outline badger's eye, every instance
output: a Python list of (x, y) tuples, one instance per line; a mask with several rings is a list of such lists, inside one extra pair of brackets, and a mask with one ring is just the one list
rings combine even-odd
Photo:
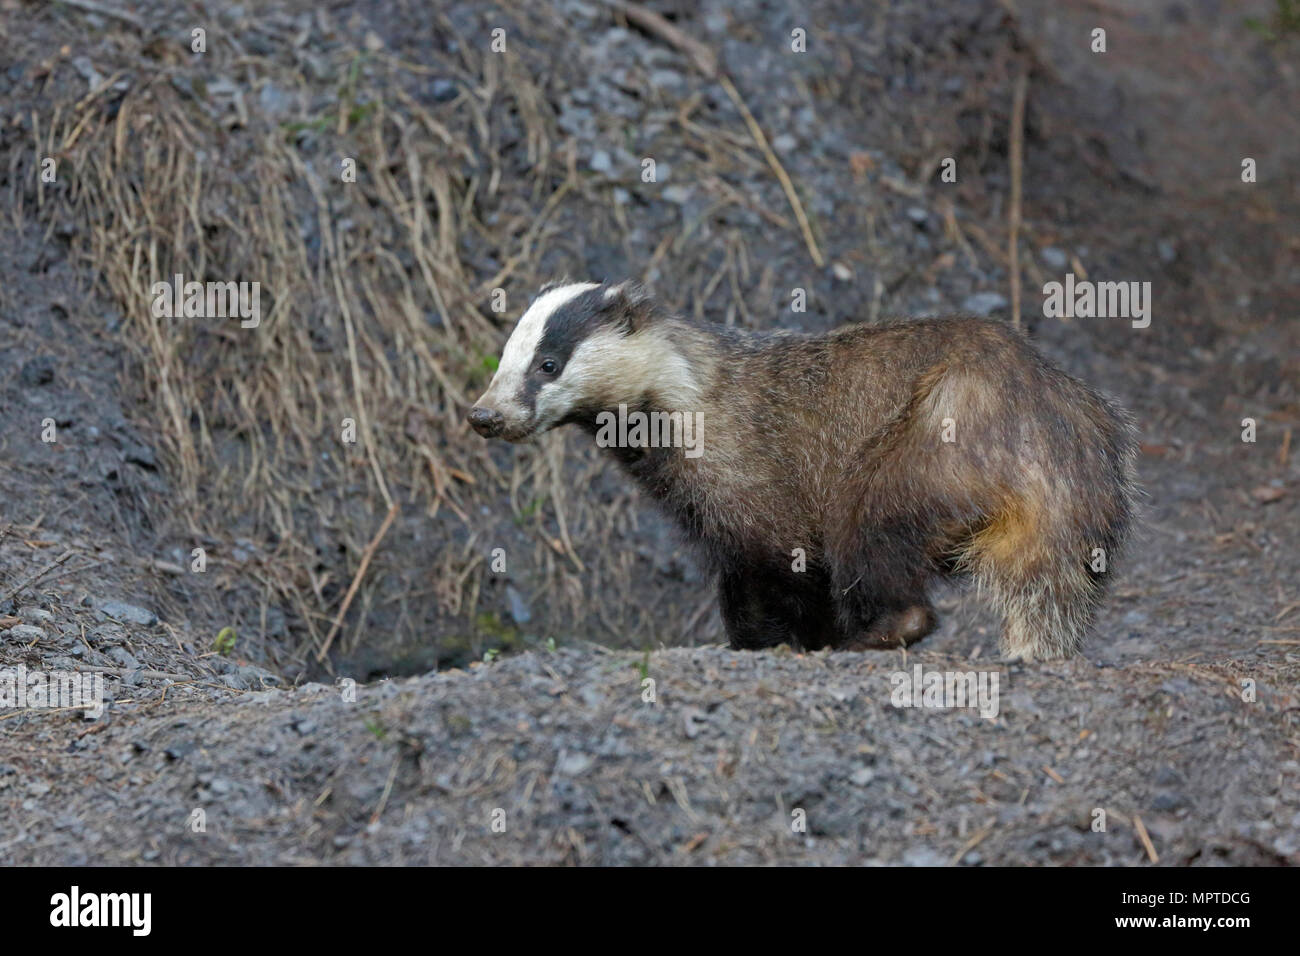
[(558, 371), (558, 365), (553, 359), (545, 359), (538, 368), (543, 374), (550, 375), (555, 375)]

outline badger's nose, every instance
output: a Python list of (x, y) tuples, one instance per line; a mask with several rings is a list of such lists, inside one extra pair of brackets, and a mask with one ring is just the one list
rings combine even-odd
[(472, 428), (482, 436), (490, 439), (500, 433), (504, 426), (504, 416), (498, 411), (475, 406), (468, 414), (468, 421)]

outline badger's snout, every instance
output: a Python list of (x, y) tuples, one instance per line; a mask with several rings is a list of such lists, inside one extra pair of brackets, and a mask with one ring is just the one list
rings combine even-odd
[(486, 438), (495, 437), (501, 433), (504, 427), (505, 421), (503, 414), (498, 411), (476, 406), (468, 414), (467, 419), (472, 428), (482, 436)]

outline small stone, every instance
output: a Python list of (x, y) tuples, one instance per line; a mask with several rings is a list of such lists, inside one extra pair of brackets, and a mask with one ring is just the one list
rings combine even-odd
[(682, 75), (677, 71), (665, 69), (659, 69), (650, 73), (649, 82), (651, 88), (677, 90), (684, 86), (685, 81)]
[(683, 731), (686, 739), (695, 739), (707, 723), (707, 715), (697, 708), (692, 707), (686, 709), (683, 720)]
[(328, 59), (309, 50), (300, 50), (299, 54), (304, 66), (304, 71), (308, 78), (319, 83), (329, 82), (334, 78), (335, 72)]
[(1290, 857), (1300, 855), (1300, 834), (1293, 832), (1288, 832), (1275, 839), (1273, 846), (1275, 851), (1280, 855), (1286, 857)]
[(108, 649), (106, 653), (108, 657), (121, 666), (129, 670), (138, 669), (141, 663), (128, 651), (122, 647), (115, 646)]
[(1046, 265), (1053, 269), (1060, 270), (1066, 268), (1068, 261), (1068, 257), (1065, 251), (1057, 247), (1045, 247), (1039, 252), (1040, 257)]
[(1154, 776), (1154, 782), (1157, 786), (1164, 787), (1178, 786), (1184, 782), (1180, 773), (1173, 767), (1169, 765), (1165, 765), (1158, 769)]
[(962, 306), (963, 310), (985, 318), (994, 312), (1005, 308), (1008, 304), (1007, 299), (999, 293), (993, 292), (980, 292), (967, 297)]
[(292, 106), (290, 96), (273, 83), (267, 81), (258, 92), (258, 101), (261, 111), (266, 115), (274, 119), (279, 119), (282, 115), (287, 115)]
[(531, 612), (527, 603), (523, 597), (513, 585), (507, 585), (506, 594), (511, 616), (515, 622), (521, 625), (528, 623), (531, 619)]
[(73, 58), (72, 64), (75, 70), (87, 81), (88, 87), (92, 90), (96, 89), (102, 82), (103, 78), (96, 69), (89, 58), (85, 56), (80, 56)]
[(148, 446), (140, 444), (130, 444), (123, 450), (126, 462), (138, 465), (149, 470), (155, 470), (157, 463), (153, 450)]
[(608, 151), (603, 150), (598, 150), (593, 153), (588, 166), (595, 172), (603, 174), (608, 174), (612, 172), (613, 168), (612, 159)]
[(260, 667), (251, 664), (239, 666), (234, 673), (244, 680), (248, 688), (256, 688), (263, 685), (275, 685), (280, 683), (280, 677)]
[(41, 628), (33, 625), (21, 624), (13, 627), (8, 630), (7, 634), (10, 639), (19, 642), (29, 643), (45, 639), (47, 633)]
[(904, 852), (901, 865), (913, 867), (931, 867), (948, 865), (949, 861), (941, 852), (928, 847), (916, 846), (908, 849)]
[(1167, 812), (1179, 809), (1187, 805), (1188, 801), (1185, 795), (1177, 791), (1165, 791), (1156, 795), (1152, 802), (1152, 808), (1157, 811)]
[(586, 772), (594, 764), (594, 759), (584, 754), (576, 753), (563, 755), (557, 765), (558, 773), (568, 776), (578, 776)]
[(437, 78), (432, 81), (431, 90), (433, 98), (436, 102), (446, 102), (454, 99), (457, 95), (457, 85), (453, 80), (445, 78)]
[(23, 365), (19, 374), (19, 381), (26, 386), (39, 386), (51, 383), (54, 378), (54, 364), (52, 359), (48, 357), (40, 357), (29, 361)]
[(157, 623), (158, 619), (154, 613), (143, 608), (114, 600), (99, 603), (97, 609), (106, 615), (122, 622), (144, 626), (151, 626)]
[(850, 774), (850, 781), (857, 786), (865, 786), (871, 782), (875, 777), (875, 772), (870, 767), (860, 766)]
[(164, 754), (168, 760), (179, 760), (191, 753), (196, 749), (196, 744), (191, 741), (180, 741), (169, 746), (164, 750)]

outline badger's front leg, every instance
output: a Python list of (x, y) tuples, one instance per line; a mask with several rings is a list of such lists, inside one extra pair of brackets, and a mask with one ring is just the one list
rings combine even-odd
[(829, 580), (814, 571), (799, 572), (743, 566), (724, 569), (719, 576), (719, 599), (724, 625), (731, 647), (738, 650), (767, 648), (787, 644), (803, 649), (814, 650), (839, 642), (829, 591)]

